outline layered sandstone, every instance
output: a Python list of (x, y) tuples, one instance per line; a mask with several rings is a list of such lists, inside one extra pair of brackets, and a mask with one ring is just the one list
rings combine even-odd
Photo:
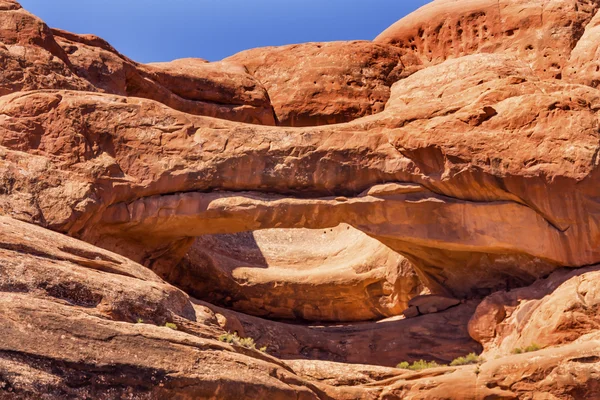
[(545, 279), (537, 281), (534, 285), (509, 292), (497, 292), (487, 298), (480, 304), (469, 325), (470, 335), (484, 345), (485, 353), (494, 356), (509, 354), (516, 349), (523, 349), (533, 344), (543, 348), (575, 342), (585, 335), (600, 330), (600, 295), (597, 283), (599, 267), (595, 266), (573, 271), (567, 270), (557, 271)]
[[(0, 102), (4, 117), (0, 122), (0, 143), (8, 149), (36, 154), (72, 178), (51, 186), (56, 199), (45, 208), (35, 186), (23, 189), (44, 212), (46, 224), (100, 242), (121, 233), (145, 242), (148, 250), (185, 238), (212, 233), (229, 233), (268, 228), (328, 228), (346, 222), (381, 240), (385, 245), (410, 257), (428, 284), (464, 297), (473, 287), (490, 288), (529, 282), (557, 267), (593, 264), (600, 259), (593, 245), (597, 240), (596, 203), (593, 199), (596, 165), (598, 96), (592, 88), (545, 81), (519, 73), (503, 56), (473, 56), (447, 63), (462, 63), (465, 76), (484, 83), (461, 90), (455, 87), (457, 79), (448, 79), (447, 105), (459, 95), (457, 103), (439, 116), (439, 99), (435, 97), (404, 113), (405, 101), (426, 92), (417, 79), (427, 76), (427, 70), (409, 76), (399, 90), (412, 92), (391, 97), (389, 109), (372, 119), (315, 130), (255, 127), (182, 114), (148, 100), (71, 92), (34, 92), (5, 96)], [(492, 68), (471, 74), (465, 67), (482, 64), (497, 60), (496, 75)], [(11, 200), (6, 205), (10, 212), (19, 213), (18, 205)], [(511, 222), (517, 220), (529, 227), (526, 231)], [(83, 182), (77, 192), (70, 189), (74, 182)], [(322, 197), (334, 193), (350, 197)], [(150, 127), (144, 125), (150, 117), (155, 123)], [(381, 181), (401, 183), (376, 186)], [(254, 191), (243, 194), (221, 190)], [(227, 128), (231, 132), (226, 138), (220, 133)], [(87, 141), (79, 141), (82, 131)], [(453, 67), (444, 63), (436, 68)], [(369, 134), (356, 132), (368, 128)], [(436, 223), (440, 229), (427, 228)], [(108, 132), (105, 125), (116, 127)], [(465, 104), (472, 97), (476, 103)], [(258, 194), (268, 188), (269, 194)]]
[[(599, 97), (593, 88), (542, 80), (525, 64), (511, 56), (477, 54), (448, 61), (415, 73), (393, 86), (385, 112), (346, 124), (298, 129), (251, 126), (187, 115), (150, 100), (77, 92), (41, 92), (19, 93), (3, 97), (0, 141), (6, 148), (43, 157), (66, 178), (42, 191), (53, 193), (40, 196), (35, 187), (24, 189), (24, 208), (40, 210), (47, 226), (76, 234), (124, 253), (121, 239), (110, 239), (121, 231), (143, 243), (145, 254), (135, 250), (138, 262), (170, 257), (170, 264), (182, 258), (194, 236), (211, 233), (230, 233), (269, 228), (329, 228), (345, 221), (411, 258), (426, 284), (436, 291), (465, 297), (478, 287), (486, 293), (495, 288), (527, 284), (558, 267), (587, 265), (600, 261), (594, 245), (597, 240), (597, 204), (594, 200)], [(17, 192), (6, 199), (6, 212), (18, 214), (32, 211), (20, 209)], [(382, 182), (399, 185), (399, 189), (376, 188), (366, 191)], [(204, 201), (211, 204), (209, 213), (202, 212)], [(520, 219), (528, 230), (511, 223)], [(247, 196), (238, 196), (240, 190), (255, 192)], [(433, 222), (441, 228), (434, 230), (428, 228)], [(231, 190), (234, 195), (216, 191)]]
[[(600, 202), (599, 198), (600, 102), (597, 71), (598, 1), (436, 0), (387, 29), (373, 42), (318, 43), (248, 51), (214, 64), (195, 58), (145, 66), (126, 58), (101, 38), (51, 29), (12, 0), (0, 1), (0, 199), (0, 398), (131, 398), (474, 399), (583, 399), (600, 397), (597, 267), (600, 262)], [(414, 372), (393, 368), (398, 362), (423, 359), (446, 364), (471, 352), (482, 353), (481, 365), (443, 367)], [(254, 338), (268, 353), (217, 340), (228, 331)], [(424, 285), (427, 296), (414, 298)], [(529, 347), (537, 352), (513, 354)]]
[(376, 43), (393, 45), (399, 48), (412, 51), (417, 58), (427, 65), (437, 64), (449, 59), (477, 53), (491, 53), (512, 55), (530, 66), (539, 77), (561, 79), (563, 71), (568, 64), (571, 53), (600, 7), (598, 1), (576, 0), (549, 1), (545, 0), (438, 0), (430, 3), (391, 26), (375, 39)]
[[(354, 327), (306, 327), (267, 321), (196, 302), (145, 268), (123, 257), (57, 233), (5, 217), (0, 217), (1, 246), (0, 252), (0, 310), (4, 322), (0, 328), (3, 339), (0, 343), (0, 398), (29, 398), (43, 395), (52, 398), (76, 397), (111, 398), (132, 395), (136, 398), (159, 398), (166, 397), (235, 399), (245, 395), (251, 398), (326, 398), (328, 391), (346, 396), (376, 396), (382, 388), (368, 389), (360, 385), (399, 375), (398, 370), (357, 365), (353, 368), (362, 378), (322, 381), (319, 376), (310, 378), (308, 371), (323, 368), (319, 362), (309, 361), (316, 358), (349, 362), (393, 365), (398, 358), (410, 357), (397, 343), (402, 340), (431, 344), (431, 338), (422, 338), (425, 330), (437, 336), (441, 359), (446, 360), (479, 346), (467, 335), (466, 323), (473, 310), (473, 305), (445, 316), (448, 327), (440, 331), (435, 318), (420, 324), (398, 321)], [(226, 330), (236, 330), (242, 335), (256, 338), (259, 346), (267, 346), (268, 353), (285, 358), (305, 358), (288, 365), (265, 353), (216, 341)]]
[(296, 229), (276, 229), (237, 234), (205, 235), (197, 238), (183, 261), (175, 268), (171, 267), (157, 272), (165, 279), (200, 299), (249, 314), (270, 318), (318, 321), (361, 321), (384, 318), (399, 315), (408, 305), (408, 301), (422, 290), (421, 283), (409, 262), (402, 256), (361, 232), (346, 225), (322, 230)]
[(375, 114), (383, 111), (390, 94), (390, 88), (392, 84), (418, 70), (421, 62), (410, 53), (390, 46), (358, 41), (348, 42), (315, 43), (255, 49), (245, 51), (230, 57), (225, 61), (244, 65), (252, 75), (262, 83), (268, 92), (276, 114), (279, 124), (286, 126), (313, 126), (347, 122), (363, 116)]
[(3, 67), (0, 76), (0, 95), (18, 91), (40, 89), (66, 89), (103, 92), (126, 96), (134, 96), (152, 99), (188, 113), (230, 119), (236, 121), (272, 125), (276, 122), (267, 93), (260, 83), (248, 74), (242, 67), (221, 63), (208, 64), (199, 60), (182, 60), (172, 63), (153, 65), (141, 65), (118, 53), (109, 43), (93, 35), (79, 35), (48, 27), (41, 20), (22, 9), (18, 3), (6, 0), (0, 7), (0, 57)]
[[(598, 345), (597, 330), (572, 330), (569, 344), (558, 341), (537, 353), (491, 357), (480, 366), (444, 367), (418, 372), (356, 364), (349, 366), (338, 363), (361, 361), (376, 364), (421, 357), (417, 350), (432, 351), (430, 340), (446, 340), (436, 351), (444, 361), (454, 357), (451, 353), (464, 354), (472, 348), (465, 333), (462, 345), (457, 333), (466, 328), (465, 317), (473, 314), (473, 306), (465, 305), (440, 314), (361, 327), (303, 327), (268, 321), (197, 303), (144, 268), (118, 255), (34, 226), (2, 217), (0, 224), (3, 240), (0, 256), (2, 271), (0, 278), (0, 309), (4, 322), (0, 329), (3, 339), (0, 343), (1, 397), (21, 399), (42, 396), (56, 398), (88, 396), (99, 399), (129, 396), (140, 399), (162, 397), (199, 398), (215, 396), (222, 399), (249, 398), (313, 398), (317, 399), (388, 398), (481, 398), (496, 396), (523, 398), (534, 393), (574, 399), (597, 397)], [(546, 304), (563, 304), (577, 288), (568, 283), (581, 281), (576, 273), (561, 273), (550, 279), (560, 288), (556, 292), (544, 281), (537, 282), (531, 292), (536, 296), (545, 287)], [(259, 345), (266, 345), (269, 353), (285, 358), (301, 355), (304, 360), (282, 362), (265, 353), (221, 343), (214, 339), (224, 330), (236, 329), (245, 335), (256, 335)], [(304, 353), (291, 347), (294, 339), (300, 347), (317, 349), (329, 341), (318, 353)], [(163, 326), (165, 321), (171, 321), (178, 330)], [(335, 362), (320, 362), (313, 358), (328, 358)], [(597, 272), (588, 268), (581, 276)], [(408, 341), (413, 347), (401, 346)]]

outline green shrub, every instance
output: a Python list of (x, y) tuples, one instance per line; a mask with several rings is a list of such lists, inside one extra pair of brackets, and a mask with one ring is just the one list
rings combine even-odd
[(142, 318), (138, 318), (137, 321), (138, 324), (144, 323), (144, 320)]
[[(231, 333), (227, 333), (219, 336), (218, 339), (219, 341), (243, 347), (245, 348), (257, 350), (256, 346), (254, 339), (250, 337), (243, 338), (238, 336), (237, 332)], [(258, 350), (262, 352), (267, 352), (267, 346), (263, 346)]]
[(408, 362), (402, 362), (397, 365), (397, 368), (404, 369), (413, 370), (411, 371), (416, 371), (443, 366), (445, 366), (439, 364), (434, 361), (429, 362), (424, 360), (418, 360), (420, 361), (416, 361), (411, 365), (410, 366)]
[(476, 354), (475, 353), (471, 353), (466, 356), (462, 357), (459, 357), (453, 360), (450, 364), (452, 366), (458, 366), (474, 364), (478, 364), (483, 362), (483, 359)]
[(178, 329), (176, 324), (167, 322), (165, 325), (165, 327), (175, 330), (177, 330)]
[(513, 349), (512, 353), (515, 354), (519, 354), (523, 353), (534, 352), (542, 349), (542, 347), (536, 343), (532, 343), (532, 344), (524, 348), (517, 348)]
[(541, 349), (541, 346), (535, 343), (532, 344), (526, 347), (524, 351), (527, 353), (528, 352), (532, 352), (537, 351)]

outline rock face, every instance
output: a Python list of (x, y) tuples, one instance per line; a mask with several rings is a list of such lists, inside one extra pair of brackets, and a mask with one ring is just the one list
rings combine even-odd
[(389, 317), (400, 314), (407, 306), (409, 299), (421, 292), (422, 286), (410, 263), (402, 256), (361, 232), (346, 225), (341, 225), (335, 228), (323, 230), (295, 229), (276, 229), (229, 235), (205, 235), (198, 238), (180, 265), (157, 272), (166, 280), (177, 285), (195, 297), (248, 314), (279, 319), (295, 319), (315, 321), (362, 321)]
[(0, 94), (3, 95), (21, 90), (42, 89), (59, 87), (64, 89), (85, 90), (94, 90), (93, 86), (72, 72), (67, 55), (64, 51), (53, 39), (52, 32), (41, 20), (22, 9), (16, 1), (4, 0), (0, 2), (0, 60), (2, 67), (0, 74)]
[[(127, 396), (140, 399), (165, 397), (234, 399), (244, 395), (250, 398), (367, 398), (444, 398), (444, 393), (452, 393), (452, 398), (481, 398), (497, 396), (520, 398), (536, 393), (574, 399), (595, 398), (598, 394), (598, 336), (592, 329), (582, 336), (572, 336), (570, 343), (559, 347), (551, 346), (534, 354), (510, 355), (484, 363), (481, 367), (445, 367), (419, 372), (363, 365), (350, 366), (307, 359), (286, 363), (258, 351), (219, 342), (214, 339), (226, 329), (235, 328), (245, 334), (262, 332), (258, 343), (284, 358), (301, 354), (291, 346), (295, 339), (301, 347), (311, 343), (312, 352), (329, 341), (329, 353), (324, 346), (319, 354), (304, 353), (305, 358), (335, 358), (348, 363), (368, 353), (379, 360), (364, 359), (374, 363), (403, 359), (401, 354), (390, 355), (380, 344), (391, 350), (429, 351), (432, 340), (447, 340), (438, 350), (465, 354), (473, 345), (467, 340), (462, 345), (457, 334), (467, 326), (464, 318), (474, 313), (472, 305), (462, 305), (444, 313), (362, 327), (363, 333), (357, 328), (311, 328), (266, 321), (191, 301), (185, 294), (163, 282), (151, 272), (123, 257), (38, 227), (1, 217), (2, 246), (0, 253), (0, 312), (3, 317), (0, 346), (0, 395), (4, 398), (24, 399), (43, 396), (50, 398), (89, 397), (104, 399)], [(551, 282), (565, 281), (577, 280), (578, 276), (569, 272), (555, 275)], [(535, 287), (546, 287), (551, 298), (546, 303), (561, 303), (547, 283), (541, 280)], [(400, 346), (394, 340), (412, 342), (411, 348)], [(177, 331), (164, 326), (164, 321), (175, 323)], [(340, 351), (341, 344), (347, 347), (346, 359)], [(595, 269), (587, 269), (581, 275), (595, 273)]]
[(0, 6), (0, 59), (3, 67), (0, 73), (0, 95), (23, 90), (46, 89), (66, 89), (101, 92), (152, 99), (188, 113), (230, 119), (236, 121), (272, 125), (276, 123), (267, 93), (257, 80), (248, 75), (243, 68), (221, 63), (208, 64), (199, 60), (185, 60), (159, 65), (141, 65), (120, 54), (107, 42), (93, 35), (78, 35), (48, 27), (40, 20), (24, 10), (15, 2), (6, 0)]
[[(35, 92), (14, 94), (0, 99), (0, 144), (13, 151), (32, 152), (61, 173), (35, 181), (30, 173), (27, 188), (15, 188), (5, 201), (6, 212), (25, 213), (34, 203), (48, 225), (118, 251), (127, 251), (108, 244), (113, 235), (118, 247), (128, 238), (150, 250), (147, 261), (165, 254), (165, 244), (205, 234), (240, 232), (268, 228), (331, 228), (345, 221), (412, 259), (429, 287), (464, 298), (476, 289), (490, 290), (527, 284), (558, 267), (589, 265), (600, 260), (597, 248), (598, 203), (593, 200), (596, 179), (597, 115), (600, 99), (593, 88), (521, 78), (516, 71), (505, 78), (490, 77), (491, 82), (467, 90), (462, 97), (479, 96), (479, 101), (430, 120), (436, 104), (419, 103), (412, 114), (399, 112), (403, 106), (392, 99), (373, 134), (356, 134), (357, 129), (376, 123), (364, 121), (318, 130), (277, 130), (282, 137), (270, 142), (274, 128), (247, 126), (182, 114), (148, 100), (71, 92)], [(449, 62), (484, 64), (481, 55)], [(72, 175), (48, 189), (45, 180)], [(420, 77), (418, 72), (404, 81), (407, 88)], [(15, 197), (29, 198), (22, 211)], [(494, 109), (497, 115), (486, 117), (486, 107)], [(333, 192), (350, 197), (321, 197)], [(381, 180), (412, 183), (375, 184)], [(225, 129), (232, 129), (227, 139), (220, 134)], [(289, 151), (298, 154), (293, 160), (284, 155)], [(164, 158), (165, 147), (174, 155)], [(270, 194), (257, 193), (270, 186)], [(418, 84), (414, 93), (424, 93)], [(518, 143), (520, 152), (510, 150)], [(144, 126), (150, 118), (155, 125)], [(243, 195), (239, 190), (255, 190)], [(73, 182), (81, 182), (76, 191)]]
[(437, 64), (449, 59), (477, 53), (500, 53), (513, 56), (528, 64), (537, 75), (544, 78), (562, 78), (562, 72), (568, 64), (571, 53), (582, 36), (587, 25), (598, 11), (600, 5), (597, 1), (579, 0), (562, 0), (558, 1), (540, 0), (436, 0), (397, 22), (378, 36), (374, 42), (382, 44), (391, 44), (401, 49), (409, 50), (426, 65)]
[(594, 18), (586, 26), (583, 35), (573, 50), (567, 67), (565, 71), (565, 75), (570, 81), (591, 86), (597, 88), (600, 84), (600, 62), (598, 61), (600, 57), (600, 47), (599, 43), (600, 31), (600, 15), (596, 14)]
[[(202, 324), (195, 323), (205, 310), (193, 305), (185, 294), (165, 283), (147, 269), (122, 257), (67, 237), (1, 216), (2, 244), (0, 250), (0, 313), (4, 322), (0, 328), (0, 398), (90, 398), (107, 399), (133, 396), (140, 399), (177, 397), (182, 398), (239, 398), (244, 395), (285, 399), (295, 395), (304, 398), (319, 398), (309, 383), (295, 376), (288, 366), (256, 350), (237, 348), (215, 340), (221, 331), (214, 316)], [(166, 321), (176, 324), (178, 331), (164, 326)]]
[(163, 103), (170, 107), (187, 113), (228, 119), (243, 122), (271, 125), (275, 122), (271, 105), (265, 89), (242, 68), (224, 63), (209, 63), (199, 59), (178, 60), (170, 63), (161, 63), (146, 65), (140, 65), (120, 54), (109, 44), (94, 35), (78, 35), (54, 29), (53, 33), (56, 41), (68, 55), (68, 59), (76, 73), (91, 83), (100, 92), (152, 99)]
[(389, 97), (391, 84), (409, 75), (419, 68), (420, 61), (410, 53), (391, 46), (356, 41), (348, 42), (314, 43), (277, 47), (262, 48), (245, 51), (230, 57), (226, 61), (244, 65), (254, 77), (260, 81), (268, 91), (279, 123), (285, 126), (310, 126), (331, 124), (351, 121), (356, 118), (382, 112)]
[[(0, 313), (4, 322), (0, 328), (0, 398), (26, 399), (43, 395), (50, 398), (89, 397), (104, 399), (127, 396), (143, 399), (171, 397), (236, 399), (245, 396), (252, 398), (326, 398), (329, 391), (342, 398), (362, 397), (375, 398), (382, 388), (364, 388), (359, 385), (399, 374), (398, 370), (380, 367), (358, 366), (352, 368), (363, 378), (330, 379), (323, 383), (318, 377), (306, 378), (310, 370), (328, 367), (310, 358), (392, 365), (410, 349), (396, 345), (400, 339), (423, 343), (422, 348), (434, 345), (429, 336), (436, 332), (436, 344), (442, 361), (479, 347), (467, 334), (466, 324), (474, 309), (473, 303), (446, 315), (441, 314), (419, 324), (400, 320), (354, 327), (307, 327), (268, 321), (201, 304), (163, 281), (147, 269), (123, 257), (56, 233), (6, 217), (0, 217), (2, 240), (0, 247)], [(289, 365), (265, 353), (216, 341), (225, 330), (236, 330), (245, 336), (254, 335), (259, 346), (267, 345), (269, 353), (285, 358), (307, 358)], [(440, 319), (446, 320), (445, 328), (439, 329)], [(167, 322), (177, 329), (166, 327)]]
[[(214, 64), (195, 58), (145, 66), (128, 59), (100, 38), (51, 29), (12, 0), (0, 0), (0, 329), (0, 399), (62, 398), (377, 399), (600, 399), (600, 332), (598, 278), (600, 259), (600, 92), (598, 88), (598, 50), (599, 2), (571, 0), (437, 0), (393, 25), (373, 42), (316, 43), (248, 51)], [(448, 366), (411, 372), (393, 366), (421, 359), (446, 364), (471, 352), (481, 353), (480, 365)], [(220, 337), (229, 333), (256, 340), (254, 344)]]
[(523, 349), (533, 344), (544, 348), (578, 341), (582, 336), (600, 330), (600, 294), (597, 282), (600, 271), (598, 266), (573, 271), (567, 270), (556, 271), (546, 279), (538, 281), (532, 286), (507, 292), (497, 292), (487, 298), (480, 304), (469, 325), (470, 335), (484, 345), (485, 353), (493, 356), (509, 354), (516, 349)]

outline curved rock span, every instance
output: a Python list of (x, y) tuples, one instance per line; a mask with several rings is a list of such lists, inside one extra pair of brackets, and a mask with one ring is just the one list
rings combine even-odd
[[(438, 282), (458, 294), (467, 296), (473, 288), (483, 289), (493, 284), (523, 283), (536, 277), (526, 270), (549, 271), (559, 265), (575, 265), (576, 261), (568, 259), (570, 254), (583, 254), (585, 246), (572, 250), (565, 234), (530, 208), (514, 202), (466, 202), (437, 195), (417, 185), (389, 184), (372, 188), (362, 196), (353, 198), (292, 199), (254, 194), (217, 193), (213, 194), (192, 193), (150, 197), (127, 204), (117, 205), (108, 209), (102, 222), (126, 237), (143, 237), (148, 235), (154, 239), (183, 236), (181, 231), (192, 236), (228, 232), (241, 232), (274, 227), (288, 228), (309, 227), (315, 229), (336, 226), (343, 221), (350, 223), (394, 249), (412, 258), (422, 273), (424, 281), (431, 286)], [(441, 259), (445, 264), (446, 270), (440, 272), (434, 271)], [(516, 282), (505, 282), (504, 276), (512, 278)], [(522, 225), (509, 224), (513, 220), (518, 220)], [(521, 226), (527, 226), (529, 231), (524, 232)], [(498, 225), (504, 219), (507, 224)]]
[(12, 0), (0, 0), (0, 271), (0, 398), (75, 398), (464, 399), (600, 399), (598, 268), (600, 261), (600, 101), (598, 56), (600, 3), (594, 0), (436, 0), (396, 23), (373, 41), (317, 43), (250, 50), (215, 63), (192, 59), (145, 65), (132, 61), (98, 37), (51, 29)]

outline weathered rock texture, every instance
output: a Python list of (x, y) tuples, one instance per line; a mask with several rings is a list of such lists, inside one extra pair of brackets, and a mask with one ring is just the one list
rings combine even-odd
[(586, 334), (600, 330), (600, 291), (597, 283), (600, 272), (599, 266), (595, 266), (573, 271), (565, 270), (557, 271), (545, 279), (538, 281), (532, 286), (507, 292), (497, 292), (487, 298), (480, 304), (469, 325), (470, 335), (484, 345), (486, 354), (493, 356), (510, 354), (515, 349), (523, 349), (535, 343), (541, 347), (562, 345), (576, 341)]
[[(0, 346), (0, 397), (9, 399), (89, 397), (103, 399), (126, 397), (145, 399), (169, 397), (188, 398), (298, 398), (333, 399), (471, 398), (482, 399), (488, 397), (526, 398), (534, 393), (561, 398), (587, 399), (599, 396), (597, 348), (600, 344), (596, 326), (583, 336), (577, 326), (573, 327), (568, 344), (555, 348), (558, 342), (537, 353), (502, 356), (480, 366), (446, 367), (419, 372), (363, 365), (350, 366), (313, 360), (317, 358), (354, 363), (363, 355), (363, 361), (376, 364), (421, 357), (433, 350), (444, 361), (476, 349), (462, 330), (473, 311), (473, 305), (459, 306), (443, 313), (420, 317), (409, 321), (398, 320), (353, 327), (305, 327), (266, 321), (195, 302), (142, 267), (120, 256), (44, 229), (3, 217), (0, 221), (2, 244), (0, 251), (0, 312), (3, 317)], [(296, 355), (306, 359), (285, 363), (258, 351), (225, 344), (214, 340), (224, 329), (236, 330), (245, 335), (256, 334), (260, 345), (267, 345), (269, 352), (284, 358)], [(567, 282), (554, 292), (545, 281), (538, 282), (531, 292), (537, 295), (542, 287), (546, 287), (546, 304), (559, 304), (569, 292), (569, 282), (578, 279), (578, 275), (559, 273), (551, 282)], [(165, 321), (176, 323), (177, 331), (163, 326)], [(587, 269), (581, 275), (594, 274), (596, 269)], [(440, 347), (431, 347), (434, 339)]]
[(0, 91), (2, 95), (21, 90), (46, 89), (66, 89), (101, 92), (152, 99), (187, 113), (224, 118), (237, 121), (271, 125), (275, 123), (273, 111), (266, 91), (258, 81), (247, 74), (243, 68), (225, 63), (207, 63), (201, 60), (181, 60), (171, 63), (152, 65), (141, 65), (118, 53), (112, 46), (102, 39), (92, 35), (78, 35), (56, 29), (50, 29), (42, 21), (25, 11), (15, 2), (5, 0), (0, 7), (0, 60), (2, 64), (0, 75)]
[[(230, 233), (269, 228), (330, 228), (345, 221), (413, 260), (424, 282), (434, 291), (464, 297), (496, 289), (527, 284), (561, 266), (578, 266), (598, 263), (598, 204), (596, 197), (599, 98), (597, 90), (554, 80), (541, 80), (522, 61), (506, 55), (477, 54), (447, 61), (415, 73), (394, 85), (384, 112), (346, 124), (299, 129), (252, 126), (184, 114), (150, 100), (77, 92), (21, 92), (0, 98), (0, 143), (7, 149), (43, 157), (48, 169), (61, 171), (40, 180), (54, 179), (52, 184), (37, 181), (28, 173), (29, 186), (8, 195), (4, 211), (19, 215), (37, 210), (46, 225), (127, 254), (122, 234), (143, 245), (147, 252), (133, 251), (145, 265), (173, 255), (172, 263), (185, 254), (185, 239), (208, 233)], [(244, 196), (238, 191), (253, 191)]]
[[(240, 398), (330, 398), (326, 393), (331, 392), (340, 398), (375, 397), (382, 389), (359, 386), (400, 374), (398, 370), (357, 365), (352, 368), (359, 377), (334, 378), (322, 383), (318, 375), (311, 378), (308, 371), (323, 368), (317, 359), (392, 365), (397, 358), (416, 357), (427, 353), (397, 345), (404, 340), (419, 343), (418, 348), (438, 346), (440, 359), (447, 360), (479, 347), (467, 334), (466, 324), (474, 309), (472, 304), (419, 324), (400, 320), (354, 327), (308, 327), (272, 322), (201, 304), (163, 281), (147, 269), (123, 257), (57, 233), (5, 217), (0, 217), (0, 313), (4, 322), (0, 327), (0, 398), (28, 399), (43, 396), (53, 399), (89, 397), (103, 399), (126, 397), (145, 399), (170, 397), (235, 399)], [(265, 353), (216, 341), (224, 329), (255, 337), (259, 346), (266, 345), (269, 353), (285, 358), (304, 358), (289, 366)], [(165, 326), (167, 322), (176, 326), (177, 331)], [(440, 318), (445, 321), (440, 329)]]
[(597, 13), (590, 23), (586, 25), (584, 33), (573, 50), (567, 67), (565, 71), (566, 78), (573, 82), (588, 85), (597, 88), (600, 84), (600, 14)]
[[(412, 319), (395, 317), (373, 322), (350, 324), (322, 324), (304, 325), (264, 320), (260, 318), (201, 303), (220, 316), (222, 326), (229, 331), (236, 331), (245, 336), (256, 338), (260, 344), (267, 345), (268, 353), (285, 360), (323, 360), (344, 363), (379, 365), (393, 367), (400, 361), (409, 360), (430, 359), (442, 363), (448, 363), (459, 356), (474, 352), (481, 352), (481, 345), (469, 336), (468, 323), (478, 304), (477, 300), (468, 302), (440, 313), (427, 315)], [(406, 347), (401, 343), (411, 343)]]
[(269, 93), (279, 124), (286, 126), (310, 126), (331, 124), (351, 121), (356, 118), (382, 112), (389, 97), (391, 84), (409, 75), (418, 69), (421, 61), (410, 53), (391, 46), (356, 41), (350, 42), (313, 43), (248, 50), (230, 57), (226, 61), (244, 65), (252, 75), (262, 83)]
[(394, 24), (375, 39), (376, 43), (393, 45), (401, 49), (410, 50), (426, 65), (437, 64), (448, 59), (478, 53), (501, 53), (513, 56), (528, 64), (537, 75), (544, 78), (561, 78), (563, 69), (567, 66), (571, 53), (584, 33), (586, 26), (592, 19), (600, 7), (599, 1), (589, 0), (438, 0), (432, 2)]
[[(213, 396), (232, 399), (247, 396), (251, 398), (287, 398), (291, 397), (319, 398), (309, 383), (294, 376), (289, 367), (269, 356), (254, 350), (233, 347), (215, 340), (221, 331), (214, 315), (201, 325), (196, 322), (205, 310), (193, 305), (185, 294), (165, 283), (147, 269), (124, 258), (73, 239), (1, 216), (0, 225), (3, 240), (0, 249), (0, 312), (3, 322), (0, 328), (0, 398), (88, 398), (107, 399), (129, 397), (141, 399), (160, 398), (209, 398)], [(177, 324), (179, 331), (164, 327), (166, 321)]]
[[(386, 30), (376, 41), (305, 45), (250, 51), (215, 64), (196, 59), (144, 66), (126, 58), (100, 38), (54, 30), (10, 0), (0, 0), (0, 315), (0, 398), (64, 398), (475, 399), (591, 399), (600, 397), (600, 376), (597, 266), (600, 262), (600, 93), (597, 83), (599, 2), (569, 0), (435, 1)], [(487, 361), (479, 366), (443, 367), (414, 373), (392, 368), (396, 362), (426, 359), (443, 363), (481, 349)], [(215, 340), (227, 330), (255, 338), (270, 354)], [(260, 317), (295, 319), (290, 323), (266, 320), (198, 301), (160, 277), (198, 297)], [(431, 296), (409, 301), (420, 289), (412, 268)], [(543, 349), (529, 354), (511, 354), (535, 343)], [(413, 305), (411, 319), (398, 316), (405, 305)], [(305, 320), (332, 321), (309, 326)]]
[[(600, 102), (594, 89), (532, 79), (514, 84), (517, 71), (504, 78), (490, 77), (490, 62), (487, 69), (476, 79), (492, 81), (464, 91), (461, 98), (486, 94), (474, 105), (466, 105), (443, 116), (429, 118), (439, 110), (421, 100), (411, 114), (398, 112), (403, 106), (390, 100), (390, 109), (381, 114), (380, 126), (367, 135), (355, 131), (375, 122), (359, 121), (353, 124), (317, 130), (281, 130), (275, 141), (269, 129), (185, 115), (146, 100), (73, 92), (40, 92), (20, 93), (0, 98), (0, 144), (9, 149), (39, 155), (58, 174), (34, 179), (30, 172), (27, 188), (14, 188), (4, 205), (9, 213), (25, 213), (15, 198), (28, 198), (23, 207), (41, 210), (46, 225), (102, 243), (104, 233), (130, 237), (151, 249), (169, 242), (204, 234), (227, 233), (269, 228), (326, 228), (347, 222), (414, 260), (428, 286), (464, 297), (477, 288), (486, 289), (527, 283), (559, 266), (579, 266), (598, 262), (598, 203), (594, 200), (598, 139), (597, 112)], [(422, 73), (417, 73), (404, 81), (407, 89), (415, 79), (415, 94), (424, 93), (416, 81)], [(265, 188), (284, 194), (304, 194), (294, 198), (277, 194), (257, 194)], [(72, 176), (49, 186), (43, 181)], [(53, 192), (53, 201), (39, 194), (43, 190)], [(415, 119), (404, 127), (391, 129), (391, 125), (406, 124), (405, 118)], [(224, 192), (215, 190), (254, 190), (254, 193)], [(374, 184), (381, 180), (416, 183)], [(475, 65), (484, 65), (480, 56), (473, 56)], [(328, 193), (350, 196), (326, 197)], [(284, 155), (295, 151), (294, 159)], [(451, 61), (468, 63), (470, 59)]]
[(176, 267), (157, 272), (166, 280), (177, 285), (195, 297), (239, 311), (264, 317), (321, 321), (361, 321), (388, 317), (400, 314), (407, 307), (408, 299), (420, 293), (422, 286), (410, 263), (402, 256), (361, 232), (345, 225), (323, 230), (293, 229), (276, 229), (229, 235), (207, 235), (197, 238), (186, 258)]

